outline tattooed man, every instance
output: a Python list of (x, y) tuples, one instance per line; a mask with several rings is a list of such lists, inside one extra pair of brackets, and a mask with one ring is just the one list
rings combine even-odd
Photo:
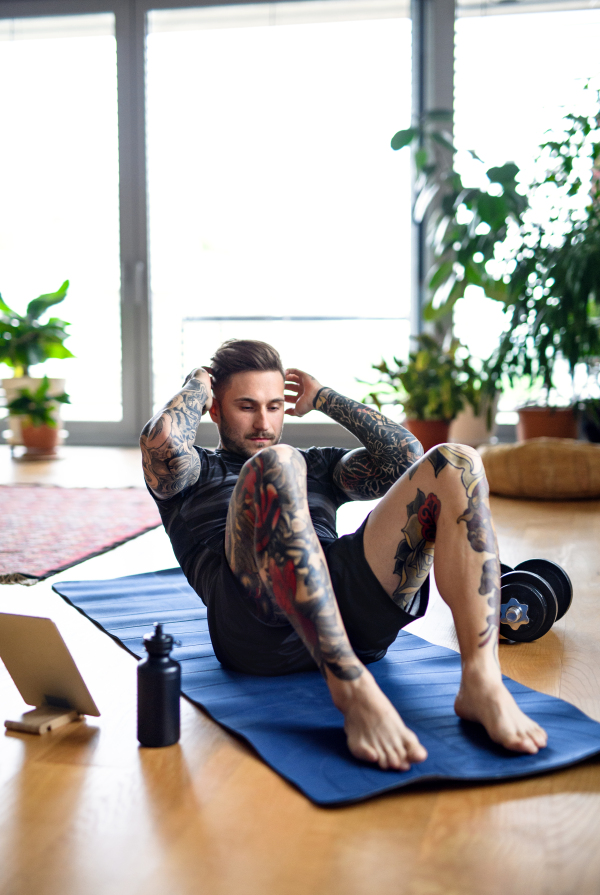
[[(451, 444), (437, 446), (424, 455), (421, 446), (407, 430), (368, 407), (343, 396), (297, 368), (284, 371), (277, 351), (262, 342), (231, 340), (218, 349), (210, 366), (192, 370), (182, 388), (144, 428), (141, 438), (145, 476), (186, 577), (207, 606), (211, 638), (218, 659), (227, 667), (264, 676), (319, 668), (328, 686), (335, 706), (343, 713), (348, 745), (354, 756), (385, 768), (404, 769), (426, 758), (426, 751), (379, 688), (366, 665), (382, 657), (402, 627), (426, 612), (429, 574), (435, 556), (436, 582), (454, 617), (462, 659), (462, 678), (454, 709), (461, 718), (482, 723), (492, 739), (512, 750), (534, 753), (546, 745), (546, 732), (521, 712), (503, 684), (497, 657), (500, 591), (498, 552), (481, 460), (474, 449)], [(333, 448), (296, 449), (280, 443), (285, 413), (300, 418), (315, 409), (352, 432), (364, 447), (349, 451)], [(336, 538), (335, 512), (344, 501), (382, 498), (356, 533)], [(206, 410), (218, 427), (221, 442), (215, 452), (194, 446), (198, 423)]]

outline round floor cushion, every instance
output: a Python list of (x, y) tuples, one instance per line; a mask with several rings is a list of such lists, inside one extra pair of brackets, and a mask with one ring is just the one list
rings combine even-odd
[(480, 450), (492, 494), (514, 497), (559, 500), (590, 498), (600, 498), (600, 445), (568, 439), (548, 438), (540, 438), (514, 444), (483, 445)]

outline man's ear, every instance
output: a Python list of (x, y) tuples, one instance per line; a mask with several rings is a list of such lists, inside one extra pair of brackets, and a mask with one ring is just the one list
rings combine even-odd
[(220, 408), (218, 399), (213, 394), (213, 398), (211, 406), (209, 409), (209, 414), (213, 422), (218, 425), (220, 420)]

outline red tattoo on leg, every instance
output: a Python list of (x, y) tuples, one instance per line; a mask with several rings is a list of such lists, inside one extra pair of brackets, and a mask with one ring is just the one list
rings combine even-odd
[(311, 645), (315, 646), (319, 643), (316, 628), (311, 619), (299, 613), (296, 601), (297, 579), (293, 561), (289, 559), (281, 566), (277, 564), (273, 558), (269, 558), (268, 567), (268, 573), (271, 581), (272, 589), (277, 605), (284, 611), (288, 618), (293, 619)]
[(422, 528), (422, 535), (425, 541), (434, 542), (436, 537), (437, 525), (441, 507), (441, 502), (435, 494), (429, 493), (426, 498), (424, 504), (419, 508), (417, 516)]

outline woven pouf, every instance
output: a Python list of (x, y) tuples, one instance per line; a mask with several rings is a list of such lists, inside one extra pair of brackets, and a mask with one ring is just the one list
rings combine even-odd
[(552, 500), (564, 500), (600, 497), (600, 445), (568, 439), (540, 438), (514, 444), (483, 445), (480, 449), (491, 492), (503, 496)]

